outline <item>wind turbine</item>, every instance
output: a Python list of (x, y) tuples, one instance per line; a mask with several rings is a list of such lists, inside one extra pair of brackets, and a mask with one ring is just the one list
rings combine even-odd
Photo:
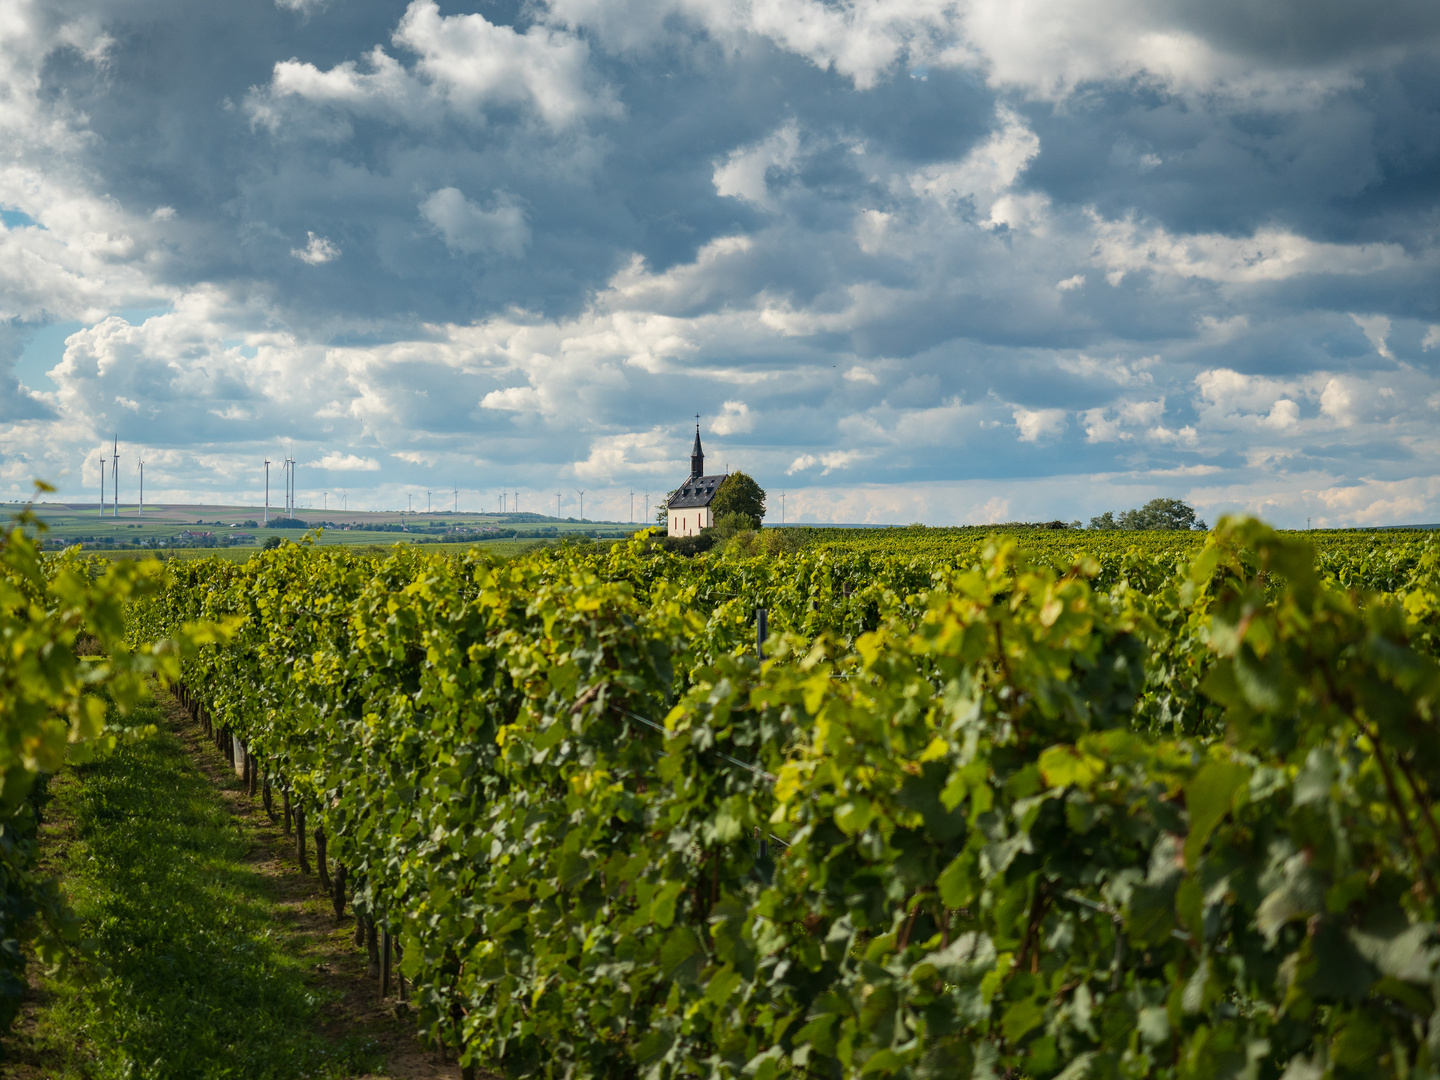
[(629, 493), (630, 501), (630, 512), (629, 523), (635, 523), (633, 508), (633, 498), (635, 493), (632, 489)]
[(513, 505), (512, 513), (518, 513), (518, 497), (519, 493), (518, 490), (513, 493), (514, 497), (512, 507)]
[(139, 470), (139, 505), (137, 517), (143, 517), (143, 476), (144, 462), (141, 458), (138, 462)]
[(575, 489), (580, 497), (580, 521), (583, 522), (584, 520), (583, 502), (585, 491), (580, 489)]
[(328, 490), (322, 493), (322, 512), (328, 512)]
[(427, 517), (431, 512), (431, 491), (427, 489), (426, 496), (427, 494)]
[(557, 521), (561, 515), (561, 506), (562, 492), (556, 492), (557, 504)]
[(264, 460), (265, 476), (265, 492), (264, 509), (262, 523), (268, 525), (269, 493), (269, 474), (271, 462), (268, 458)]
[(458, 514), (458, 488), (453, 490), (454, 500), (454, 512)]
[(106, 503), (105, 488), (106, 464), (106, 460), (102, 452), (100, 460), (100, 484), (101, 488), (100, 509), (100, 515), (103, 519)]
[(118, 452), (118, 432), (115, 437), (112, 449), (112, 474), (113, 484), (114, 510), (113, 516), (118, 519), (118, 463), (119, 459)]

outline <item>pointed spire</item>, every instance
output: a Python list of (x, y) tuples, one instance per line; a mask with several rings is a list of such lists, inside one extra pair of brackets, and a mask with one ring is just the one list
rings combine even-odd
[(697, 424), (695, 440), (691, 456), (691, 477), (698, 477), (704, 475), (704, 457), (701, 443), (699, 425)]

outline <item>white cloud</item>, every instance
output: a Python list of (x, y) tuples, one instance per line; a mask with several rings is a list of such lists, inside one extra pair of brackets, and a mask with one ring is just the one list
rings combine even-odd
[(1093, 216), (1096, 239), (1093, 259), (1108, 271), (1107, 280), (1117, 286), (1126, 274), (1146, 271), (1234, 284), (1251, 284), (1284, 280), (1306, 274), (1367, 275), (1412, 264), (1412, 260), (1398, 244), (1338, 244), (1314, 241), (1280, 229), (1262, 229), (1247, 237), (1233, 237), (1215, 233), (1177, 236), (1158, 226), (1145, 231), (1131, 218), (1109, 221)]
[(769, 186), (772, 170), (783, 171), (793, 166), (799, 151), (799, 128), (794, 120), (790, 120), (759, 143), (731, 151), (724, 164), (715, 166), (712, 181), (719, 196), (738, 198), (766, 208), (774, 208), (774, 203)]
[(546, 7), (558, 24), (591, 28), (613, 49), (642, 50), (668, 38), (674, 24), (683, 20), (702, 25), (709, 36), (736, 50), (749, 38), (762, 38), (825, 69), (833, 69), (861, 90), (873, 87), (903, 59), (919, 64), (955, 40), (957, 5), (951, 0), (871, 0), (865, 3), (829, 4), (813, 0), (739, 0), (719, 4), (709, 0), (636, 0), (626, 4), (611, 0), (548, 0)]
[(1364, 333), (1379, 355), (1389, 359), (1395, 359), (1387, 343), (1387, 338), (1391, 329), (1391, 320), (1387, 317), (1382, 315), (1360, 316), (1352, 313), (1351, 317)]
[(1010, 519), (1011, 509), (1011, 499), (995, 496), (987, 500), (981, 507), (979, 512), (985, 524), (1001, 523)]
[[(0, 222), (0, 324), (13, 319), (31, 322), (58, 320), (96, 321), (118, 307), (148, 307), (166, 304), (176, 293), (174, 286), (150, 273), (158, 257), (156, 229), (148, 214), (130, 214), (108, 195), (94, 195), (66, 175), (54, 176), (13, 160), (0, 166), (0, 207), (21, 211), (36, 223), (7, 226)], [(5, 137), (6, 106), (0, 105), (0, 141)], [(11, 140), (12, 151), (23, 161), (22, 140)], [(3, 30), (0, 26), (0, 70), (4, 67)], [(4, 101), (4, 81), (0, 77), (0, 103)], [(36, 148), (34, 157), (49, 156)]]
[(907, 182), (916, 195), (933, 199), (949, 207), (970, 201), (989, 226), (1034, 226), (1043, 219), (1050, 200), (1040, 193), (1013, 194), (1011, 188), (1040, 150), (1040, 141), (1014, 110), (1002, 106), (996, 111), (1001, 127), (959, 161), (928, 166), (911, 175)]
[(659, 486), (684, 477), (677, 475), (676, 448), (678, 441), (673, 431), (663, 428), (652, 428), (645, 431), (605, 435), (591, 440), (587, 457), (573, 466), (572, 476), (581, 481), (613, 481), (618, 478), (639, 476), (653, 481)]
[(857, 246), (867, 255), (874, 255), (883, 250), (894, 215), (874, 209), (865, 209), (856, 216), (855, 233)]
[(1388, 481), (1368, 478), (1355, 483), (1337, 483), (1314, 492), (1315, 499), (1329, 514), (1320, 524), (1413, 524), (1432, 523), (1440, 519), (1440, 478), (1431, 476)]
[(1056, 284), (1056, 288), (1061, 291), (1071, 291), (1083, 287), (1086, 282), (1086, 275), (1077, 273), (1071, 277), (1063, 280)]
[(1354, 397), (1352, 389), (1342, 379), (1332, 378), (1327, 381), (1320, 398), (1321, 412), (1335, 420), (1343, 426), (1353, 425), (1355, 418), (1353, 411)]
[(1162, 425), (1158, 425), (1146, 433), (1146, 437), (1156, 443), (1190, 447), (1196, 446), (1200, 440), (1196, 428), (1190, 425), (1185, 425), (1176, 430), (1169, 429)]
[[(920, 79), (930, 67), (960, 67), (983, 73), (991, 85), (1038, 97), (1063, 98), (1092, 82), (1131, 83), (1196, 98), (1222, 97), (1247, 106), (1298, 107), (1356, 83), (1356, 68), (1384, 53), (1423, 48), (1436, 38), (1436, 18), (1419, 4), (1382, 3), (1372, 19), (1345, 4), (1319, 10), (1297, 3), (1281, 3), (1258, 21), (1245, 14), (1188, 3), (1161, 5), (1134, 0), (875, 0), (864, 3), (831, 4), (812, 0), (547, 0), (546, 11), (557, 25), (588, 28), (609, 48), (628, 53), (683, 39), (683, 24), (700, 25), (708, 36), (735, 51), (757, 37), (846, 77), (862, 91), (896, 75), (904, 64)], [(1145, 152), (1136, 158), (1142, 167), (1160, 155)]]
[(1106, 360), (1079, 354), (1072, 357), (1065, 356), (1058, 359), (1057, 363), (1064, 371), (1089, 379), (1103, 379), (1121, 386), (1140, 386), (1153, 384), (1154, 378), (1152, 370), (1161, 360), (1158, 356), (1145, 357), (1135, 361), (1126, 361), (1120, 358)]
[(341, 253), (339, 247), (327, 238), (319, 236), (312, 231), (307, 232), (308, 242), (304, 248), (291, 248), (291, 256), (310, 265), (319, 265), (335, 260)]
[(1080, 415), (1088, 443), (1100, 443), (1132, 439), (1133, 435), (1122, 430), (1118, 420), (1108, 415), (1108, 410), (1104, 408), (1094, 408), (1086, 411)]
[(491, 101), (528, 101), (552, 127), (565, 127), (579, 119), (596, 114), (617, 115), (618, 108), (609, 89), (592, 84), (587, 74), (588, 48), (580, 37), (537, 24), (522, 33), (491, 23), (480, 14), (441, 16), (435, 0), (412, 0), (393, 38), (420, 57), (417, 67), (457, 108), (476, 109)]
[(843, 377), (846, 381), (876, 385), (880, 383), (878, 375), (870, 369), (860, 365), (853, 365), (845, 371)]
[(1203, 371), (1194, 380), (1203, 400), (1224, 413), (1243, 412), (1255, 413), (1269, 410), (1289, 389), (1286, 383), (1266, 377), (1246, 375), (1226, 368)]
[(551, 129), (562, 130), (592, 116), (618, 116), (622, 112), (611, 90), (595, 80), (589, 71), (589, 48), (579, 36), (538, 23), (519, 33), (513, 27), (494, 24), (478, 13), (442, 16), (434, 0), (411, 0), (394, 33), (393, 43), (418, 57), (412, 73), (378, 46), (365, 56), (366, 71), (350, 60), (326, 71), (296, 58), (275, 64), (270, 85), (246, 101), (253, 120), (277, 130), (283, 123), (286, 98), (408, 122), (434, 122), (441, 104), (470, 119), (483, 120), (487, 107), (520, 105), (533, 110)]
[(375, 458), (361, 457), (351, 454), (332, 451), (316, 462), (314, 467), (334, 471), (376, 471), (380, 470), (380, 464)]
[(1022, 408), (1015, 408), (1012, 414), (1022, 442), (1038, 442), (1043, 438), (1060, 434), (1064, 428), (1066, 413), (1064, 409), (1051, 409), (1029, 410)]
[(522, 257), (531, 240), (531, 232), (523, 210), (507, 192), (499, 191), (493, 192), (493, 209), (487, 210), (468, 199), (455, 187), (437, 189), (420, 204), (421, 215), (440, 233), (448, 248), (465, 254), (492, 253), (517, 258)]
[(544, 412), (544, 398), (535, 388), (528, 386), (518, 386), (490, 392), (486, 394), (481, 401), (481, 406), (487, 409), (518, 412)]
[(1163, 397), (1157, 400), (1127, 402), (1120, 406), (1119, 413), (1121, 417), (1126, 423), (1138, 426), (1153, 426), (1159, 422), (1165, 411), (1165, 401)]
[(721, 414), (712, 421), (709, 426), (714, 433), (722, 436), (747, 433), (753, 430), (756, 419), (744, 401), (728, 400), (723, 403)]
[(1081, 414), (1088, 444), (1133, 440), (1139, 428), (1150, 439), (1160, 442), (1176, 442), (1177, 435), (1159, 424), (1165, 412), (1165, 398), (1154, 400), (1124, 401), (1115, 406), (1090, 409)]
[(787, 470), (787, 476), (814, 469), (817, 465), (824, 467), (821, 475), (828, 475), (836, 470), (847, 468), (871, 455), (859, 450), (846, 450), (844, 451), (833, 451), (817, 455), (805, 454), (795, 458)]
[(401, 64), (377, 45), (365, 57), (366, 72), (355, 61), (346, 61), (327, 71), (322, 71), (313, 64), (293, 59), (276, 63), (268, 86), (251, 92), (247, 97), (245, 107), (253, 122), (277, 131), (290, 119), (289, 107), (296, 102), (355, 113), (359, 115), (391, 118), (413, 124), (432, 122), (442, 100), (425, 83), (411, 75)]
[(1440, 347), (1440, 325), (1430, 325), (1422, 341), (1422, 349), (1427, 351), (1432, 348)]
[(1262, 422), (1265, 426), (1281, 430), (1295, 427), (1299, 421), (1299, 407), (1295, 402), (1287, 398), (1283, 398), (1276, 401), (1272, 406), (1269, 413)]

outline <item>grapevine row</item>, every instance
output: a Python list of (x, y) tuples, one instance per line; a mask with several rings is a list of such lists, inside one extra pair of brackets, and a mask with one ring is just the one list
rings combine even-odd
[[(174, 567), (166, 593), (132, 606), (132, 635), (149, 641), (203, 621), (229, 627), (230, 639), (186, 660), (184, 684), (216, 725), (232, 731), (344, 866), (356, 911), (396, 941), (425, 1030), (472, 1061), (518, 1076), (1213, 1076), (1433, 1075), (1440, 1053), (1435, 927), (1440, 829), (1428, 803), (1440, 780), (1434, 628), (1440, 584), (1434, 548), (1421, 544), (1377, 571), (1316, 557), (1307, 542), (1231, 521), (1191, 550), (1023, 553), (1003, 540), (940, 558), (827, 548), (771, 559), (686, 561), (632, 542), (603, 553), (548, 552), (507, 563), (397, 551), (384, 560), (292, 545), (238, 564), (205, 561)], [(1336, 570), (1386, 577), (1388, 594), (1355, 592)], [(767, 656), (754, 655), (754, 608), (772, 613)]]

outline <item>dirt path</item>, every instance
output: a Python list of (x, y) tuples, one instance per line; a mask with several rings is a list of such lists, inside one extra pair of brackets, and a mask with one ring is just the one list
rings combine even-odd
[[(353, 944), (354, 920), (348, 910), (339, 924), (315, 873), (304, 875), (298, 869), (294, 837), (284, 835), (282, 813), (272, 822), (258, 796), (251, 800), (232, 766), (173, 697), (157, 691), (158, 703), (174, 734), (181, 739), (198, 767), (212, 782), (231, 813), (240, 820), (254, 843), (246, 861), (272, 882), (276, 916), (300, 953), (307, 958), (316, 986), (324, 992), (325, 1035), (363, 1035), (375, 1041), (388, 1064), (384, 1073), (367, 1075), (359, 1080), (460, 1080), (460, 1066), (423, 1046), (415, 1032), (414, 1014), (398, 999), (392, 982), (390, 998), (381, 1001), (379, 982), (367, 977), (367, 953)], [(306, 851), (314, 871), (313, 845)]]

